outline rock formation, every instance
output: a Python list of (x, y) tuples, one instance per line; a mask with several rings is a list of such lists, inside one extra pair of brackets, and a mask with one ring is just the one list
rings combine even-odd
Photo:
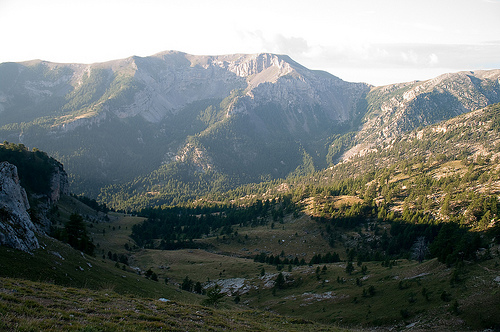
[(35, 234), (36, 227), (31, 220), (28, 211), (30, 207), (25, 190), (21, 187), (17, 171), (17, 167), (7, 162), (0, 162), (0, 245), (5, 245), (17, 249), (29, 252), (39, 247), (38, 239)]
[(69, 195), (69, 183), (67, 174), (63, 168), (62, 164), (59, 164), (54, 167), (54, 172), (51, 179), (51, 183), (49, 199), (49, 203), (54, 203), (58, 201), (62, 195)]

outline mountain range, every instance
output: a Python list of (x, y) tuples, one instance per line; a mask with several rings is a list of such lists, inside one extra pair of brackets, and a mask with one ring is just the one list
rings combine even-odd
[(88, 65), (36, 61), (0, 64), (0, 179), (0, 330), (115, 330), (119, 329), (236, 330), (316, 331), (379, 330), (495, 330), (499, 328), (500, 242), (500, 101), (500, 70), (445, 74), (434, 79), (378, 87), (344, 81), (325, 72), (311, 71), (285, 56), (270, 54), (213, 56), (196, 56), (178, 52), (165, 52), (147, 58), (136, 57)]
[(429, 81), (418, 81), (375, 87), (368, 84), (346, 82), (326, 72), (309, 70), (285, 55), (267, 54), (208, 56), (198, 56), (169, 51), (146, 57), (134, 57), (97, 64), (60, 64), (36, 60), (27, 62), (0, 64), (0, 141), (8, 141), (42, 149), (64, 164), (70, 179), (71, 191), (95, 197), (113, 206), (118, 206), (117, 201), (141, 201), (140, 206), (147, 204), (171, 204), (215, 190), (227, 190), (242, 184), (311, 173), (373, 150), (382, 144), (390, 144), (395, 137), (411, 130), (447, 119), (500, 101), (500, 70), (494, 70), (445, 74)]

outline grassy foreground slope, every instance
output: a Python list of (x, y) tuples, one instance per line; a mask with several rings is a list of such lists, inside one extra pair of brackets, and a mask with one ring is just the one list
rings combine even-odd
[(50, 238), (43, 238), (42, 243), (43, 247), (35, 251), (32, 255), (16, 250), (0, 246), (0, 277), (10, 277), (60, 285), (67, 287), (76, 287), (97, 290), (108, 290), (123, 294), (127, 294), (139, 296), (166, 297), (173, 299), (183, 298), (187, 301), (200, 301), (195, 295), (179, 294), (175, 288), (167, 285), (152, 281), (141, 276), (129, 269), (125, 271), (121, 267), (116, 267), (114, 262), (82, 254), (81, 252), (75, 250), (68, 245), (59, 242)]
[(223, 331), (227, 330), (248, 331), (341, 331), (343, 330), (299, 319), (288, 318), (265, 312), (249, 310), (224, 310), (184, 304), (178, 302), (124, 295), (120, 295), (112, 291), (93, 291), (86, 289), (72, 288), (11, 278), (0, 278), (0, 331), (58, 331), (62, 330), (75, 331), (155, 331), (159, 330), (174, 331)]

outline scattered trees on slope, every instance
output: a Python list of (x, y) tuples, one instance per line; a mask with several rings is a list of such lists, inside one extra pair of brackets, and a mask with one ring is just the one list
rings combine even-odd
[(92, 242), (88, 234), (85, 223), (82, 216), (78, 214), (75, 213), (71, 214), (68, 223), (67, 221), (63, 228), (53, 228), (53, 236), (58, 239), (69, 244), (74, 248), (83, 252), (89, 255), (94, 255), (95, 246)]

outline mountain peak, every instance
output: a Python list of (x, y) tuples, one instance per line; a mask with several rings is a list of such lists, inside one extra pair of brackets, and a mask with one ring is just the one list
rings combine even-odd
[(234, 73), (240, 77), (248, 77), (259, 74), (271, 68), (281, 77), (295, 70), (308, 70), (296, 62), (286, 55), (281, 55), (270, 53), (240, 54), (212, 55), (194, 55), (177, 51), (164, 51), (147, 58), (157, 58), (163, 60), (167, 64), (187, 65), (186, 60), (189, 61), (190, 67), (200, 66), (205, 69), (212, 67), (218, 67)]

